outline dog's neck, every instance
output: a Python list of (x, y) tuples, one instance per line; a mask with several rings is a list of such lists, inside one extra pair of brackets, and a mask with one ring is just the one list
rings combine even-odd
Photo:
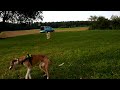
[(31, 59), (32, 61), (32, 56), (27, 54), (27, 56), (24, 56), (18, 59), (18, 63), (21, 64), (22, 64), (26, 61), (29, 61), (31, 64), (32, 66), (32, 62)]

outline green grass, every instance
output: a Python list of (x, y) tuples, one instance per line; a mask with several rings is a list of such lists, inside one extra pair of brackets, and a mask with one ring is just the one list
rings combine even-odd
[[(24, 77), (26, 73), (26, 68), (19, 65), (16, 70), (9, 70), (9, 64), (12, 59), (19, 56), (24, 55), (27, 53), (36, 54), (46, 54), (51, 59), (52, 63), (49, 70), (50, 74), (50, 79), (81, 79), (79, 78), (86, 79), (120, 79), (120, 31), (118, 30), (111, 30), (107, 31), (98, 30), (94, 31), (90, 30), (91, 31), (71, 32), (61, 32), (57, 33), (57, 32), (51, 34), (51, 39), (47, 40), (45, 34), (40, 34), (28, 35), (13, 37), (12, 38), (0, 39), (0, 58), (1, 56), (0, 63), (0, 79), (19, 79), (19, 77)], [(31, 74), (34, 80), (35, 79), (43, 79), (42, 76), (43, 73), (39, 70), (38, 66), (35, 66), (32, 71)], [(62, 63), (64, 63), (64, 65), (60, 67), (58, 65)]]
[(54, 30), (66, 30), (70, 31), (73, 30), (71, 31), (75, 30), (73, 31), (81, 30), (88, 29), (88, 27), (72, 27), (68, 28), (54, 28)]

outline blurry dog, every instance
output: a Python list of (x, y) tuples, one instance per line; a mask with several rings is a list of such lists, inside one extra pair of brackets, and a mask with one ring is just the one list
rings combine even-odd
[(22, 56), (16, 59), (11, 61), (10, 64), (9, 70), (10, 68), (10, 70), (16, 66), (16, 65), (21, 64), (22, 64), (27, 67), (27, 72), (25, 76), (25, 79), (31, 79), (31, 75), (30, 72), (33, 66), (38, 63), (39, 64), (39, 68), (46, 74), (42, 76), (47, 76), (47, 79), (49, 79), (49, 74), (48, 69), (50, 61), (47, 56), (43, 55), (33, 55), (27, 54), (26, 56)]

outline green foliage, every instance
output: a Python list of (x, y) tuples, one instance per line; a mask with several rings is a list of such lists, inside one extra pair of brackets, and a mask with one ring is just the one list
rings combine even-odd
[(8, 22), (17, 23), (15, 22), (20, 23), (29, 23), (34, 22), (32, 21), (38, 19), (42, 20), (43, 19), (42, 12), (42, 11), (29, 10), (26, 10), (22, 11), (0, 11), (0, 18), (1, 18), (3, 23)]
[(86, 27), (87, 25), (87, 27), (91, 24), (90, 21), (72, 21), (68, 22), (46, 22), (44, 23), (40, 22), (36, 22), (31, 24), (27, 23), (29, 24), (25, 23), (23, 23), (19, 24), (21, 23), (17, 24), (9, 23), (4, 23), (0, 22), (0, 31), (5, 31), (3, 30), (7, 31), (12, 30), (10, 31), (15, 30), (21, 30), (36, 29), (40, 29), (40, 26), (50, 26), (54, 28), (64, 28), (79, 27)]
[[(90, 31), (73, 32), (69, 32), (51, 33), (51, 39), (47, 40), (45, 33), (41, 34), (29, 35), (19, 36), (0, 40), (0, 58), (1, 56), (0, 63), (0, 79), (17, 79), (24, 78), (24, 77), (26, 73), (26, 68), (21, 66), (21, 65), (16, 68), (16, 70), (12, 70), (12, 71), (8, 70), (10, 61), (15, 57), (18, 57), (22, 55), (26, 55), (27, 53), (34, 54), (45, 54), (49, 57), (52, 62), (52, 63), (49, 70), (50, 70), (50, 79), (81, 79), (79, 78), (86, 79), (120, 79), (120, 37), (120, 31), (118, 30), (103, 30), (105, 31), (97, 30), (88, 30)], [(31, 74), (32, 74), (33, 79), (43, 79), (42, 77), (42, 73), (36, 65), (32, 70)], [(65, 64), (61, 66), (57, 66), (62, 63), (64, 63)]]
[[(91, 25), (90, 26), (89, 30), (94, 30), (101, 29), (102, 30), (107, 29), (111, 30), (109, 29), (115, 30), (119, 30), (120, 28), (120, 17), (112, 15), (111, 18), (111, 20), (109, 20), (106, 18), (102, 16), (97, 17), (96, 21), (93, 20)], [(93, 16), (89, 19), (94, 18)]]
[(96, 24), (98, 29), (109, 29), (109, 20), (104, 17), (100, 16), (101, 17), (98, 17)]
[(20, 30), (24, 30), (35, 29), (39, 29), (41, 27), (37, 25), (39, 24), (34, 24), (30, 25), (25, 23), (18, 24), (6, 23), (0, 22), (0, 29), (1, 33), (3, 31), (9, 31)]
[(120, 29), (120, 17), (116, 16), (111, 16), (111, 28), (114, 29)]
[(64, 22), (49, 22), (41, 23), (42, 26), (52, 26), (54, 28), (64, 28), (77, 27), (83, 27), (81, 26), (85, 27), (83, 26), (89, 26), (91, 21), (68, 21)]

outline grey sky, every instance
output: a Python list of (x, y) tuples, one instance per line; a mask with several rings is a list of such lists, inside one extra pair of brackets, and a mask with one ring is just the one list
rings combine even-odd
[(120, 11), (43, 11), (43, 17), (44, 17), (42, 22), (50, 22), (65, 21), (83, 21), (88, 20), (88, 19), (91, 15), (94, 16), (94, 15), (99, 16), (104, 16), (109, 19), (112, 15), (115, 15), (120, 16)]

